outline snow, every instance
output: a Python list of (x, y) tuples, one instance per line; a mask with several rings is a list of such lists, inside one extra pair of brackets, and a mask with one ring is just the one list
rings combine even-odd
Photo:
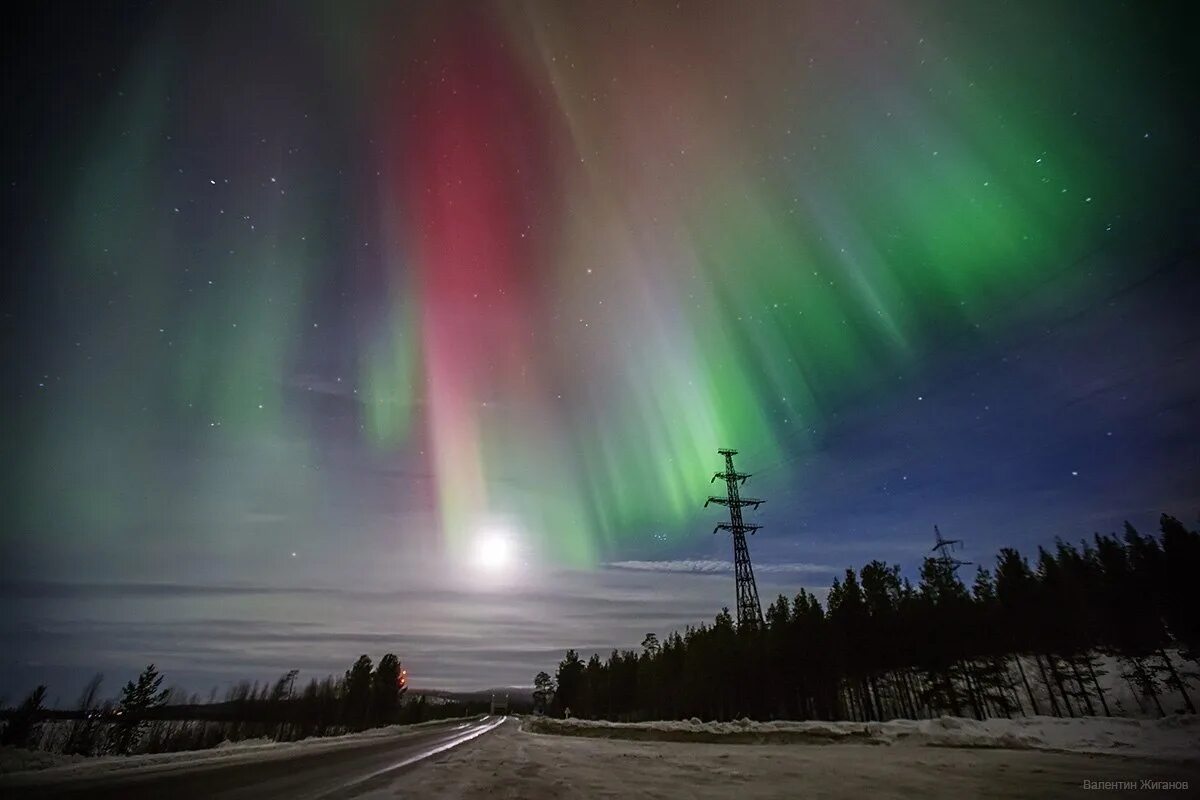
[(41, 770), (55, 778), (95, 777), (132, 769), (151, 767), (165, 769), (180, 767), (185, 768), (196, 764), (231, 763), (280, 758), (357, 746), (370, 741), (398, 736), (426, 727), (457, 722), (463, 727), (479, 717), (437, 720), (410, 725), (393, 725), (360, 732), (328, 737), (315, 737), (293, 742), (277, 742), (263, 738), (221, 742), (213, 749), (142, 755), (89, 757), (54, 754), (39, 750), (29, 750), (6, 747), (0, 748), (0, 774), (34, 770)]
[[(956, 718), (878, 723), (768, 722), (702, 722), (698, 720), (630, 724), (527, 718), (523, 725), (501, 719), (496, 730), (433, 755), (407, 770), (386, 769), (387, 775), (366, 774), (354, 788), (356, 800), (439, 800), (510, 797), (562, 798), (686, 797), (706, 800), (813, 797), (831, 800), (874, 798), (1054, 797), (1075, 795), (1091, 782), (1152, 780), (1200, 785), (1200, 727), (1194, 717), (1174, 717), (1161, 720), (1030, 718), (981, 722)], [(173, 770), (212, 760), (225, 764), (257, 761), (401, 735), (409, 726), (286, 744), (240, 742), (215, 750), (157, 756), (94, 759), (27, 774), (25, 779), (57, 784), (59, 778), (97, 776), (109, 771), (158, 764), (150, 769)]]
[(41, 770), (85, 760), (85, 756), (56, 754), (40, 750), (34, 750), (5, 746), (0, 748), (0, 775), (8, 773), (29, 770)]
[(853, 743), (972, 748), (997, 748), (1137, 756), (1184, 761), (1200, 761), (1200, 716), (1178, 715), (1155, 720), (1094, 717), (1076, 718), (1038, 717), (978, 720), (950, 717), (927, 720), (894, 720), (885, 722), (753, 721), (746, 719), (730, 722), (702, 722), (697, 720), (624, 723), (571, 719), (530, 718), (525, 722), (527, 732), (605, 738), (686, 742), (714, 742), (748, 744), (794, 744)]
[[(899, 736), (902, 731), (921, 727), (921, 723), (883, 724), (893, 732), (893, 739), (863, 734), (833, 740), (820, 736), (779, 744), (730, 744), (727, 736), (715, 743), (667, 740), (628, 741), (590, 736), (533, 735), (510, 723), (475, 742), (435, 757), (389, 785), (356, 796), (357, 800), (494, 800), (499, 797), (607, 798), (656, 797), (706, 800), (824, 797), (825, 800), (859, 800), (862, 798), (1076, 797), (1089, 782), (1142, 780), (1186, 782), (1189, 788), (1200, 785), (1200, 763), (1123, 756), (1003, 748), (968, 743), (977, 740), (963, 734), (974, 728), (969, 720), (932, 721), (926, 727), (934, 733), (922, 741), (914, 735)], [(528, 727), (625, 733), (634, 729), (662, 736), (662, 725), (678, 734), (680, 729), (707, 728), (706, 735), (736, 731), (745, 736), (749, 727), (779, 730), (780, 726), (804, 726), (804, 723), (653, 723), (633, 726), (592, 725), (575, 721), (527, 721)], [(1042, 736), (1083, 746), (1110, 746), (1096, 731), (1083, 735), (1078, 728), (1092, 728), (1091, 719)], [(832, 746), (807, 746), (796, 741), (841, 742)], [(919, 746), (919, 744), (959, 742), (958, 746)], [(828, 726), (829, 731), (841, 731), (843, 724)]]

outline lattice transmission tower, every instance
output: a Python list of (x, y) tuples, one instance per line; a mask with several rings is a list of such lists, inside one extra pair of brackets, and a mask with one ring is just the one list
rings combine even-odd
[(958, 568), (974, 563), (961, 560), (953, 556), (956, 546), (962, 544), (962, 540), (947, 539), (943, 538), (937, 525), (934, 525), (935, 535), (935, 544), (930, 551), (937, 553), (937, 560), (951, 572), (956, 572)]
[(725, 471), (715, 473), (710, 484), (720, 477), (725, 480), (727, 493), (725, 497), (710, 496), (704, 504), (714, 503), (729, 507), (730, 521), (714, 527), (714, 534), (719, 530), (725, 530), (731, 533), (734, 546), (734, 566), (737, 600), (737, 621), (739, 627), (761, 627), (763, 619), (745, 534), (752, 534), (763, 526), (754, 524), (745, 524), (741, 509), (750, 505), (756, 509), (765, 501), (740, 497), (739, 488), (750, 475), (737, 472), (734, 467), (733, 457), (738, 451), (731, 449), (722, 449), (718, 451), (725, 458)]

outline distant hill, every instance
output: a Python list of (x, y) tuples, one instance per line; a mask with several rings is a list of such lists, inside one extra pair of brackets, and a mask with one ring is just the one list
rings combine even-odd
[[(438, 705), (460, 704), (468, 706), (468, 713), (478, 713), (489, 705), (493, 694), (508, 695), (510, 710), (517, 712), (526, 712), (532, 708), (532, 687), (497, 687), (470, 691), (456, 691), (410, 688), (405, 696), (411, 701), (424, 696), (427, 703)], [(212, 703), (166, 705), (147, 711), (143, 718), (149, 720), (205, 720), (218, 721), (259, 719), (264, 712), (264, 707), (254, 703), (220, 701)], [(43, 719), (83, 719), (87, 712), (74, 709), (52, 709), (43, 710)], [(12, 708), (0, 708), (0, 721), (12, 715)], [(103, 712), (97, 710), (90, 713), (99, 717)]]
[(493, 694), (500, 695), (508, 695), (511, 706), (531, 706), (533, 689), (529, 687), (497, 687), (471, 691), (451, 691), (435, 689), (426, 689), (410, 688), (407, 693), (407, 697), (415, 697), (424, 696), (428, 702), (457, 703), (490, 703)]

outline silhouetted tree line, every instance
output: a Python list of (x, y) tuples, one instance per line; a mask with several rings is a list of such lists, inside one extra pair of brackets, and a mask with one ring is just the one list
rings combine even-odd
[(0, 744), (84, 755), (172, 752), (214, 747), (222, 742), (264, 738), (288, 742), (314, 736), (335, 735), (390, 724), (408, 724), (486, 711), (486, 704), (452, 703), (427, 703), (423, 696), (406, 703), (407, 674), (397, 656), (387, 653), (375, 665), (367, 655), (360, 656), (342, 678), (313, 679), (303, 687), (297, 687), (298, 670), (289, 670), (272, 683), (242, 682), (229, 688), (221, 701), (214, 690), (206, 703), (177, 689), (161, 689), (164, 677), (152, 663), (123, 687), (117, 700), (100, 701), (101, 675), (96, 675), (84, 689), (74, 711), (44, 709), (46, 686), (39, 686), (17, 707), (8, 711), (0, 736)]
[(791, 601), (782, 595), (766, 609), (762, 629), (738, 628), (725, 608), (713, 622), (670, 634), (663, 642), (648, 633), (640, 652), (614, 650), (606, 661), (595, 654), (585, 663), (574, 649), (567, 652), (554, 677), (542, 672), (535, 679), (535, 707), (546, 713), (615, 720), (702, 718), (876, 720), (954, 715), (978, 718), (1032, 714), (1075, 716), (1123, 713), (1101, 679), (1113, 667), (1146, 713), (1196, 712), (1189, 681), (1196, 679), (1200, 645), (1195, 584), (1200, 571), (1200, 534), (1163, 514), (1159, 537), (1144, 536), (1126, 522), (1123, 536), (1098, 534), (1076, 546), (1058, 539), (1052, 549), (1040, 548), (1033, 562), (1012, 548), (1001, 549), (993, 569), (978, 568), (968, 588), (948, 559), (925, 558), (916, 587), (895, 567), (876, 560), (833, 581), (825, 607), (803, 589)]

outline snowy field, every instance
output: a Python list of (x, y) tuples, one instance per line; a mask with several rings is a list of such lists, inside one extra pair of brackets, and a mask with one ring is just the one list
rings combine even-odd
[[(1138, 795), (1194, 796), (1200, 783), (1200, 763), (1182, 748), (1196, 739), (1194, 724), (1166, 725), (1149, 734), (1183, 760), (1150, 759), (1131, 754), (1152, 751), (1148, 740), (1137, 740), (1138, 727), (1117, 725), (1083, 733), (1086, 725), (1045, 727), (1036, 735), (1030, 726), (1016, 734), (1023, 749), (1005, 749), (997, 733), (984, 745), (974, 725), (957, 725), (941, 720), (942, 732), (912, 733), (924, 723), (888, 723), (870, 735), (825, 736), (759, 745), (677, 741), (631, 741), (612, 738), (614, 726), (571, 723), (558, 729), (589, 732), (587, 736), (531, 734), (511, 723), (467, 746), (438, 756), (388, 787), (360, 796), (360, 800), (428, 800), (520, 798), (684, 798), (756, 800), (763, 798), (802, 798), (861, 800), (865, 798), (1045, 798)], [(704, 735), (746, 736), (745, 726), (734, 723), (729, 727), (709, 726)], [(1136, 787), (1128, 792), (1104, 789), (1105, 782), (1133, 781)], [(638, 727), (673, 737), (681, 732), (672, 724), (664, 731), (659, 723)], [(1032, 749), (1035, 737), (1055, 751)], [(539, 721), (529, 727), (544, 730), (559, 727)], [(1166, 788), (1186, 781), (1188, 789)], [(1141, 780), (1160, 783), (1143, 789)], [(1108, 747), (1107, 755), (1091, 752)]]
[[(825, 798), (831, 800), (873, 798), (1060, 798), (1083, 795), (1091, 786), (1104, 796), (1164, 792), (1171, 796), (1194, 796), (1200, 784), (1200, 719), (1177, 716), (1156, 720), (1036, 717), (980, 722), (960, 718), (876, 723), (836, 722), (671, 722), (619, 723), (533, 718), (507, 721), (495, 731), (423, 761), (382, 784), (353, 795), (361, 800), (480, 798), (684, 798), (753, 800), (763, 798)], [(350, 735), (281, 744), (251, 740), (215, 750), (114, 758), (94, 758), (71, 764), (25, 763), (24, 769), (54, 768), (37, 776), (94, 777), (136, 768), (179, 770), (195, 765), (249, 764), (399, 738), (421, 726), (403, 726)], [(1127, 792), (1107, 787), (1130, 781)]]
[[(879, 723), (756, 722), (704, 723), (693, 721), (622, 724), (574, 720), (510, 719), (493, 732), (431, 757), (354, 797), (367, 800), (448, 800), (452, 798), (689, 798), (755, 800), (759, 798), (965, 798), (1072, 797), (1110, 782), (1134, 782), (1130, 794), (1145, 795), (1141, 780), (1153, 782), (1148, 790), (1192, 797), (1200, 785), (1200, 724), (1191, 716), (1157, 720), (1027, 718), (981, 722), (957, 718)], [(38, 777), (98, 776), (145, 766), (175, 771), (202, 765), (259, 763), (403, 737), (417, 726), (403, 726), (332, 738), (290, 743), (241, 742), (223, 749), (161, 755), (90, 759), (37, 773)], [(1123, 793), (1104, 789), (1103, 796)], [(54, 766), (30, 763), (25, 768)]]
[(536, 733), (615, 739), (748, 744), (814, 744), (857, 743), (877, 745), (995, 748), (1136, 756), (1183, 761), (1200, 760), (1200, 716), (1179, 715), (1155, 720), (1089, 717), (1083, 718), (1033, 717), (983, 720), (946, 717), (930, 720), (896, 720), (885, 722), (800, 722), (790, 721), (756, 722), (745, 719), (733, 722), (669, 721), (634, 723), (533, 718), (526, 720), (525, 730)]
[(388, 726), (339, 736), (316, 737), (294, 742), (275, 742), (269, 739), (250, 739), (224, 743), (212, 749), (141, 755), (92, 757), (56, 754), (43, 751), (0, 746), (0, 774), (24, 771), (53, 769), (64, 777), (97, 776), (125, 770), (154, 766), (247, 762), (288, 757), (301, 753), (312, 753), (353, 747), (391, 737), (396, 737), (428, 727), (453, 723), (464, 726), (480, 717), (437, 720), (417, 724)]

